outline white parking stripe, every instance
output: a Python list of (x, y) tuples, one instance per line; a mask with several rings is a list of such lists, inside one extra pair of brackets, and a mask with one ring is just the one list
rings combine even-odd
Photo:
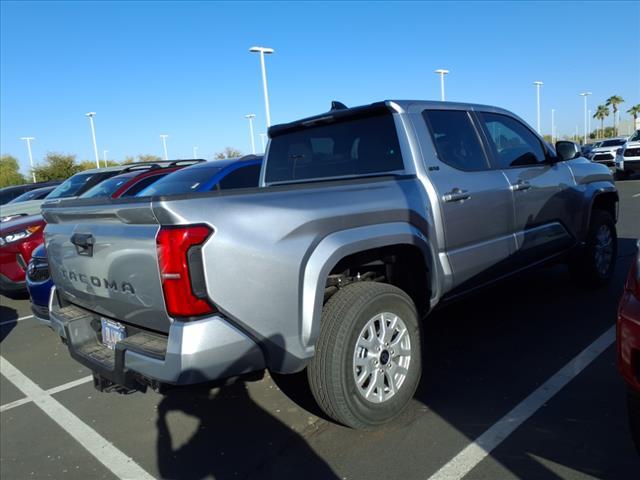
[(514, 408), (446, 464), (428, 480), (454, 480), (461, 479), (477, 465), (494, 449), (583, 370), (615, 341), (615, 326), (612, 326), (602, 335)]
[(135, 462), (80, 419), (12, 365), (0, 355), (0, 373), (4, 376), (19, 389), (84, 448), (107, 468), (119, 478), (124, 479), (153, 479), (153, 477)]
[[(93, 376), (88, 376), (72, 381), (47, 390), (46, 391), (47, 394), (52, 395), (75, 387), (76, 386), (92, 381)], [(29, 398), (23, 398), (0, 406), (0, 413), (33, 401)]]
[(30, 315), (22, 317), (16, 319), (6, 320), (4, 320), (0, 321), (0, 325), (12, 323), (15, 323), (32, 318), (34, 318), (34, 315)]

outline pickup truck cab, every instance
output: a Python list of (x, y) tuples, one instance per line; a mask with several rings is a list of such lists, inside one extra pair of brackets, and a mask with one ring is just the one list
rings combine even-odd
[(51, 326), (66, 341), (71, 355), (92, 370), (99, 390), (119, 385), (127, 388), (204, 382), (267, 368), (285, 374), (306, 369), (313, 395), (327, 415), (353, 428), (373, 428), (395, 417), (414, 394), (421, 375), (421, 319), (437, 305), (547, 261), (566, 261), (580, 283), (599, 286), (611, 279), (616, 256), (617, 192), (608, 168), (581, 158), (576, 144), (559, 141), (553, 149), (516, 115), (500, 108), (472, 104), (420, 101), (385, 101), (351, 109), (335, 102), (329, 112), (271, 128), (259, 188), (111, 200), (75, 200), (45, 207), (47, 251), (55, 287), (50, 303)]

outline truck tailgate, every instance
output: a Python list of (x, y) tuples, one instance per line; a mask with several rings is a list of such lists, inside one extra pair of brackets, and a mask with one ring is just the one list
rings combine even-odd
[(156, 250), (156, 237), (159, 227), (151, 208), (151, 202), (120, 203), (116, 202), (99, 205), (83, 205), (79, 208), (59, 206), (49, 209), (45, 208), (45, 218), (48, 222), (45, 232), (45, 242), (53, 281), (68, 301), (106, 317), (161, 332), (168, 332), (170, 321), (165, 308)]

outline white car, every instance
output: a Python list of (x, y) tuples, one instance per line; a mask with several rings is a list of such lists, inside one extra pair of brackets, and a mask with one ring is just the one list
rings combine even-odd
[(590, 159), (594, 162), (603, 164), (609, 167), (614, 167), (615, 165), (616, 151), (626, 143), (626, 138), (614, 138), (602, 141), (600, 145), (592, 150)]
[(627, 141), (622, 147), (617, 150), (616, 158), (615, 159), (616, 177), (622, 179), (628, 178), (629, 175), (633, 173), (640, 172), (640, 130), (637, 130)]

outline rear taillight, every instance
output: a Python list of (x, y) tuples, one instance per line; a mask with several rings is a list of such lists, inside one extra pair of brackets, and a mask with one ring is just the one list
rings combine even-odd
[(199, 246), (203, 244), (212, 232), (208, 226), (200, 225), (161, 228), (156, 238), (158, 259), (166, 308), (169, 315), (176, 317), (190, 317), (199, 316), (211, 313), (215, 310), (206, 297), (206, 291), (203, 287), (204, 278), (193, 279), (193, 275), (203, 276), (201, 256), (199, 254)]

